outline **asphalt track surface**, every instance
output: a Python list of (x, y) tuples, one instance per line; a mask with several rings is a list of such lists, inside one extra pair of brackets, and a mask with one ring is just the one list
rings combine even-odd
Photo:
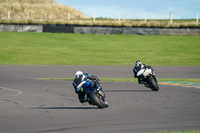
[[(106, 94), (107, 100), (109, 104), (109, 108), (105, 109), (99, 109), (95, 106), (88, 105), (87, 103), (83, 104), (79, 103), (77, 96), (74, 91), (71, 81), (45, 80), (39, 80), (34, 78), (73, 78), (76, 70), (81, 70), (96, 75), (101, 78), (129, 78), (133, 77), (132, 72), (132, 66), (0, 66), (0, 133), (104, 133), (142, 133), (160, 131), (168, 131), (177, 130), (181, 131), (188, 130), (200, 130), (200, 88), (165, 85), (159, 85), (161, 90), (157, 92), (153, 92), (149, 89), (136, 83), (108, 82), (100, 82)], [(200, 67), (154, 67), (156, 73), (159, 78), (200, 78)]]

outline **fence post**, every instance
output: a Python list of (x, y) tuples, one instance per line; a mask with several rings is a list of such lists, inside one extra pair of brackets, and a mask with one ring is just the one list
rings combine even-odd
[(116, 19), (116, 13), (114, 13), (114, 19)]
[(30, 12), (28, 12), (28, 21), (30, 18)]
[(172, 13), (170, 11), (170, 24), (173, 24)]
[(47, 16), (46, 12), (44, 15), (45, 18), (44, 18), (46, 21)]
[(68, 21), (70, 21), (70, 12), (68, 12)]
[(94, 23), (96, 19), (96, 15), (94, 15), (93, 17), (93, 21)]
[(120, 18), (121, 20), (120, 16), (121, 17), (119, 13), (118, 23), (119, 22), (120, 24)]
[(8, 19), (10, 19), (10, 11), (8, 11)]
[(197, 19), (196, 22), (198, 26), (198, 24), (199, 14), (197, 14)]

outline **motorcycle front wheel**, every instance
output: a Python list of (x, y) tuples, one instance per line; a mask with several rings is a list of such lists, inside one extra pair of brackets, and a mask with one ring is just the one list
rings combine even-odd
[(151, 86), (152, 91), (159, 91), (159, 87), (157, 83), (153, 77), (151, 75), (147, 80), (149, 85)]

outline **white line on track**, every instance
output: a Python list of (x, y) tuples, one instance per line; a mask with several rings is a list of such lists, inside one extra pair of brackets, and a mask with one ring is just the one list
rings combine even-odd
[(22, 91), (17, 90), (3, 87), (0, 87), (0, 89), (12, 91), (16, 92), (18, 93), (11, 95), (7, 95), (10, 96), (16, 96), (22, 94)]

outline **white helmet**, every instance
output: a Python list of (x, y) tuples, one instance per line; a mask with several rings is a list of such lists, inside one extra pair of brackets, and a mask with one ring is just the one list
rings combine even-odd
[(82, 71), (78, 71), (75, 73), (75, 77), (80, 77), (78, 76), (83, 75), (83, 72)]

